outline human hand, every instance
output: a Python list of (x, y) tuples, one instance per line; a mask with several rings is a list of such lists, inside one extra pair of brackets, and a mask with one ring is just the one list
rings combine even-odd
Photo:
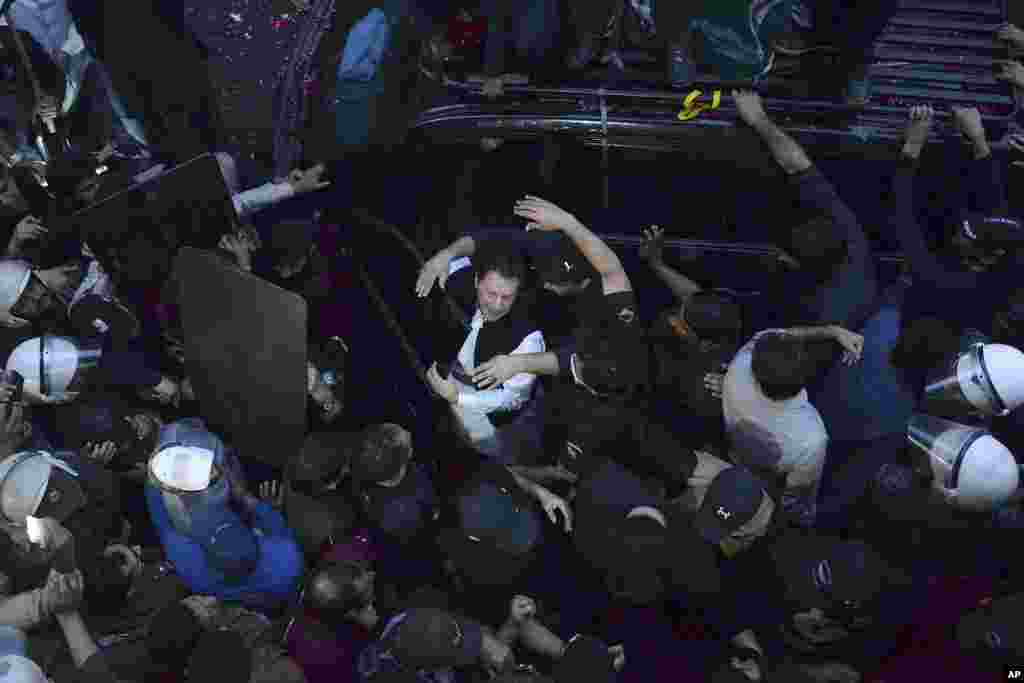
[(1008, 82), (1014, 86), (1020, 88), (1024, 88), (1024, 65), (1015, 60), (998, 60), (993, 63), (997, 65), (1001, 68), (995, 74), (996, 79)]
[(245, 270), (251, 270), (251, 257), (250, 253), (251, 245), (249, 241), (238, 234), (224, 234), (219, 242), (218, 247), (234, 255), (240, 267)]
[(81, 603), (84, 592), (84, 580), (80, 571), (76, 570), (67, 574), (51, 571), (43, 588), (41, 598), (43, 613), (50, 615), (59, 614), (74, 611)]
[(864, 337), (862, 335), (852, 332), (841, 327), (834, 327), (834, 340), (841, 345), (844, 350), (842, 361), (848, 365), (852, 365), (860, 360), (863, 350)]
[(568, 229), (578, 223), (577, 219), (570, 213), (550, 202), (531, 195), (527, 195), (522, 199), (516, 202), (514, 208), (514, 214), (529, 221), (527, 230), (555, 231)]
[(763, 103), (759, 94), (755, 92), (747, 90), (735, 90), (731, 93), (740, 117), (748, 125), (753, 126), (767, 119), (767, 115), (763, 107)]
[(502, 75), (485, 79), (482, 86), (482, 94), (486, 97), (493, 98), (501, 96), (505, 93), (503, 89), (504, 83)]
[(480, 389), (485, 389), (500, 385), (512, 377), (519, 373), (515, 359), (508, 355), (497, 355), (473, 369), (470, 374), (475, 385)]
[(558, 518), (556, 513), (560, 512), (564, 523), (564, 530), (567, 534), (572, 532), (572, 514), (569, 505), (565, 500), (545, 489), (541, 489), (540, 494), (540, 502), (543, 509), (552, 523), (558, 525)]
[(103, 466), (109, 465), (118, 453), (118, 446), (113, 442), (107, 441), (100, 443), (95, 443), (91, 442), (84, 444), (80, 450), (80, 455), (83, 459), (97, 463)]
[(515, 595), (510, 604), (509, 620), (517, 624), (520, 624), (536, 616), (537, 612), (537, 606), (535, 601), (530, 597), (519, 595)]
[(620, 644), (618, 645), (610, 646), (608, 649), (609, 655), (613, 656), (613, 667), (616, 672), (621, 672), (625, 665), (626, 659), (624, 645)]
[(55, 128), (54, 123), (59, 112), (59, 104), (56, 98), (45, 94), (36, 104), (34, 110), (34, 115), (43, 121), (50, 133), (55, 133)]
[(93, 153), (92, 156), (98, 163), (102, 164), (112, 158), (115, 152), (115, 149), (112, 143), (107, 143), (103, 148)]
[(762, 680), (762, 674), (759, 663), (756, 658), (742, 659), (734, 656), (731, 659), (732, 668), (742, 673), (750, 681), (758, 682)]
[(648, 262), (652, 265), (662, 263), (664, 240), (664, 232), (659, 226), (653, 225), (649, 228), (644, 230), (644, 240), (640, 248), (639, 253), (640, 257)]
[(904, 153), (916, 159), (927, 141), (930, 128), (934, 115), (934, 109), (929, 106), (915, 106), (910, 109), (909, 116), (910, 121), (904, 135), (905, 139)]
[[(1007, 143), (1010, 148), (1024, 155), (1024, 134), (1019, 133), (1015, 133), (1007, 136)], [(1024, 167), (1024, 161), (1016, 161), (1012, 162), (1014, 166)]]
[(458, 399), (458, 388), (454, 383), (441, 377), (436, 362), (427, 370), (426, 378), (431, 388), (436, 394), (450, 403), (455, 403)]
[(721, 373), (706, 373), (704, 376), (704, 386), (712, 395), (717, 401), (722, 399), (725, 375)]
[(258, 491), (260, 499), (269, 504), (276, 510), (281, 510), (284, 505), (284, 486), (277, 480), (266, 481), (260, 484)]
[(331, 182), (322, 180), (322, 178), (327, 169), (324, 164), (320, 163), (304, 171), (300, 169), (295, 169), (290, 172), (287, 182), (291, 185), (296, 194), (303, 194), (319, 190), (329, 186)]
[(1019, 49), (1024, 49), (1024, 31), (1013, 24), (1008, 23), (1000, 26), (996, 33), (997, 39), (1006, 42)]
[(984, 140), (986, 135), (979, 110), (974, 107), (958, 107), (954, 106), (952, 110), (954, 122), (958, 130), (971, 141)]
[(157, 386), (144, 389), (140, 391), (141, 397), (145, 400), (156, 402), (161, 405), (178, 407), (181, 400), (181, 393), (179, 383), (165, 376), (163, 376)]
[(16, 226), (10, 243), (18, 245), (28, 241), (44, 238), (48, 233), (48, 230), (36, 216), (27, 216), (20, 221)]
[(422, 298), (428, 296), (436, 280), (440, 289), (444, 289), (448, 278), (450, 265), (452, 258), (447, 250), (441, 250), (425, 263), (420, 270), (415, 287), (417, 295)]

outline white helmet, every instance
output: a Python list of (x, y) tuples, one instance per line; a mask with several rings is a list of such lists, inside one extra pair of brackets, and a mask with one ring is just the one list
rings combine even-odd
[(997, 399), (1002, 404), (1000, 414), (1011, 412), (1024, 403), (1024, 353), (1013, 347), (1002, 344), (987, 344), (982, 349), (982, 359), (988, 371), (988, 376)]
[(0, 259), (0, 314), (9, 314), (11, 309), (18, 301), (26, 289), (32, 273), (32, 267), (28, 262), (15, 259)]
[(27, 516), (35, 515), (47, 490), (55, 466), (72, 476), (77, 477), (77, 473), (66, 464), (43, 451), (24, 451), (5, 458), (0, 464), (0, 512), (6, 520), (18, 524), (24, 524)]
[(984, 344), (976, 343), (958, 355), (952, 363), (932, 378), (925, 387), (924, 412), (951, 418), (970, 415), (990, 416), (1007, 414), (1024, 402), (1024, 353), (1010, 346), (999, 344)]
[(959, 507), (975, 510), (991, 510), (1004, 504), (1019, 486), (1019, 470), (1015, 459), (1009, 450), (984, 429), (953, 422), (939, 417), (918, 413), (908, 423), (908, 439), (916, 456), (924, 459), (933, 475), (932, 486)]
[(47, 402), (71, 401), (83, 387), (89, 374), (98, 364), (101, 354), (98, 348), (85, 346), (67, 337), (46, 336), (26, 340), (17, 346), (7, 360), (6, 369), (18, 371), (24, 378), (24, 391), (27, 396), (35, 396)]
[(214, 453), (207, 449), (190, 446), (180, 446), (174, 445), (159, 451), (152, 456), (149, 465), (150, 474), (163, 489), (178, 493), (193, 493), (205, 491), (209, 487), (214, 474)]
[(13, 683), (48, 683), (49, 680), (39, 666), (32, 660), (24, 656), (13, 654), (8, 654), (0, 658), (0, 672), (3, 672), (3, 681)]
[(956, 492), (956, 504), (961, 507), (976, 510), (992, 510), (1006, 503), (1019, 486), (1019, 468), (1013, 455), (1004, 445), (988, 433), (974, 440), (964, 453), (958, 468), (954, 468), (952, 483)]

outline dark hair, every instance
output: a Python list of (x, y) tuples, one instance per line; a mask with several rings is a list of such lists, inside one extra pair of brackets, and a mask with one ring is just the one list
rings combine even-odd
[(370, 603), (358, 592), (355, 582), (366, 575), (368, 568), (364, 563), (353, 561), (344, 561), (335, 563), (330, 563), (316, 571), (311, 578), (307, 589), (306, 600), (309, 606), (332, 621), (341, 621), (351, 611), (364, 608)]
[(527, 268), (524, 259), (517, 253), (500, 247), (496, 245), (487, 245), (476, 252), (473, 261), (474, 269), (479, 278), (483, 279), (487, 274), (494, 272), (504, 278), (515, 280), (521, 285), (526, 282)]
[(821, 214), (791, 228), (788, 237), (788, 250), (799, 263), (801, 268), (814, 275), (819, 282), (824, 282), (830, 279), (838, 267), (846, 260), (848, 253), (847, 240), (838, 229), (832, 216), (828, 214)]
[(85, 588), (83, 599), (89, 613), (98, 616), (108, 616), (116, 614), (122, 609), (133, 581), (121, 573), (121, 562), (118, 556), (110, 556), (100, 555), (88, 562), (84, 562), (81, 567)]
[(354, 457), (352, 465), (354, 477), (362, 482), (375, 483), (391, 479), (397, 475), (403, 465), (407, 464), (411, 457), (411, 449), (407, 446), (402, 437), (406, 430), (395, 423), (384, 423), (370, 426), (364, 430), (360, 445)]
[(335, 481), (345, 469), (351, 465), (353, 440), (352, 434), (344, 432), (316, 432), (308, 435), (299, 454), (287, 466), (286, 475), (289, 484), (295, 489), (310, 495), (323, 491), (325, 487)]
[(905, 371), (926, 372), (935, 368), (946, 358), (959, 348), (959, 336), (949, 323), (935, 317), (924, 317), (912, 321), (901, 329), (896, 345), (890, 353), (890, 361), (892, 365)]
[(738, 339), (742, 326), (742, 317), (740, 305), (730, 296), (724, 293), (712, 290), (703, 290), (694, 294), (686, 304), (683, 313), (686, 322), (699, 337), (713, 341), (733, 342)]
[(192, 610), (179, 602), (162, 609), (153, 616), (149, 626), (146, 641), (151, 660), (166, 671), (178, 673), (183, 672), (193, 651), (197, 644), (202, 633), (201, 623)]
[(796, 396), (805, 386), (809, 378), (809, 358), (803, 341), (787, 334), (771, 332), (759, 337), (755, 343), (752, 359), (752, 372), (763, 394), (771, 400), (784, 400)]

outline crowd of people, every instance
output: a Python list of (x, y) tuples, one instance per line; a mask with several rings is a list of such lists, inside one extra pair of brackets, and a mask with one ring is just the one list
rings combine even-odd
[[(726, 281), (697, 283), (669, 261), (663, 228), (647, 227), (639, 256), (676, 302), (649, 321), (620, 256), (568, 209), (527, 194), (511, 210), (526, 228), (467, 231), (424, 263), (410, 286), (425, 308), (443, 300), (455, 313), (434, 331), (424, 382), (438, 401), (437, 432), (428, 439), (392, 416), (355, 421), (348, 377), (353, 330), (338, 232), (312, 218), (253, 228), (252, 216), (333, 186), (327, 164), (301, 164), (244, 192), (238, 159), (217, 146), (212, 90), (130, 86), (153, 71), (124, 61), (138, 43), (111, 36), (83, 2), (12, 1), (0, 56), (12, 58), (13, 105), (0, 138), (0, 225), (9, 235), (0, 273), (0, 682), (127, 682), (596, 683), (619, 681), (859, 681), (883, 671), (936, 680), (1002, 681), (1006, 668), (1024, 663), (1016, 541), (1024, 526), (1024, 489), (1016, 456), (1024, 445), (1024, 287), (1024, 224), (1009, 213), (997, 155), (975, 107), (951, 112), (966, 149), (963, 210), (932, 236), (916, 220), (914, 182), (936, 115), (929, 107), (913, 107), (893, 167), (886, 234), (900, 243), (906, 264), (897, 282), (882, 280), (866, 230), (804, 149), (773, 121), (753, 90), (732, 92), (740, 122), (755, 131), (785, 176), (800, 216), (778, 227), (778, 272), (768, 290), (740, 296)], [(210, 250), (230, 276), (248, 273), (301, 296), (307, 307), (307, 424), (302, 447), (268, 468), (209, 424), (179, 302), (178, 271), (139, 281), (139, 266), (96, 254), (69, 216), (206, 152), (216, 160), (236, 217)], [(518, 39), (552, 14), (540, 1), (516, 24), (512, 3), (483, 3), (504, 43), (492, 45), (485, 95), (500, 95), (503, 54), (541, 49)], [(399, 28), (371, 12), (350, 33), (339, 62), (356, 73), (374, 59), (374, 41)], [(595, 26), (569, 61), (576, 68), (595, 59), (610, 3), (576, 3)], [(849, 46), (849, 98), (868, 98), (863, 43)], [(668, 45), (673, 80), (689, 79), (680, 41)], [(822, 40), (794, 31), (782, 47), (811, 54)], [(994, 38), (1024, 53), (1024, 31), (1007, 25)], [(1024, 89), (1024, 65), (1001, 63), (999, 77)], [(868, 5), (880, 32), (889, 2)], [(1006, 145), (1024, 152), (1024, 135), (1014, 133)]]

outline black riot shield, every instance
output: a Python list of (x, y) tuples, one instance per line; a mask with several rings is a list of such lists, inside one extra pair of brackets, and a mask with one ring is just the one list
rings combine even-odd
[(227, 265), (211, 253), (185, 247), (176, 256), (175, 271), (185, 342), (186, 367), (207, 425), (230, 441), (243, 456), (257, 459), (278, 467), (301, 448), (306, 428), (307, 374), (306, 303), (301, 297)]
[(161, 283), (170, 274), (175, 254), (182, 247), (214, 248), (223, 235), (235, 230), (237, 219), (231, 196), (215, 157), (211, 154), (204, 154), (121, 191), (74, 214), (70, 220), (104, 267), (121, 287), (143, 287)]

